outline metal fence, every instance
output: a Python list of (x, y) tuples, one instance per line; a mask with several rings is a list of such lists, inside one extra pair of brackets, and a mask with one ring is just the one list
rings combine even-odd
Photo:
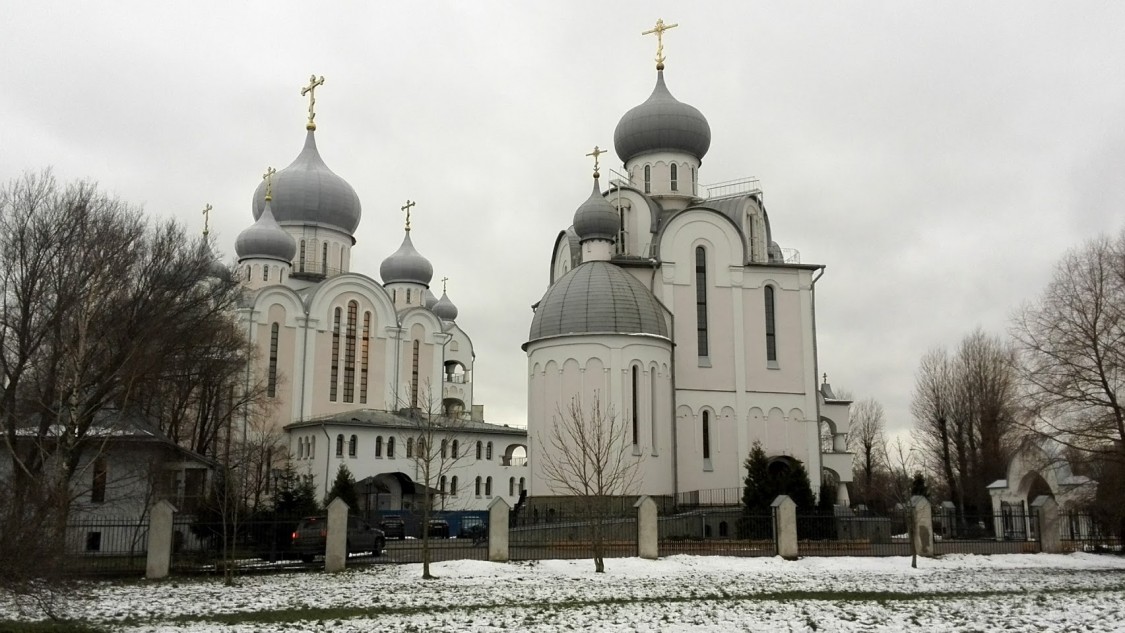
[(905, 556), (911, 553), (908, 525), (909, 512), (897, 512), (886, 515), (874, 515), (798, 514), (797, 520), (798, 551), (801, 556)]
[(64, 566), (67, 573), (75, 576), (98, 575), (132, 575), (143, 574), (146, 566), (148, 530), (147, 518), (81, 517), (70, 520), (66, 527), (64, 549)]
[(966, 553), (980, 554), (1031, 553), (1040, 552), (1038, 516), (1033, 513), (1002, 512), (998, 513), (942, 513), (935, 515), (933, 520), (935, 554)]
[(693, 511), (659, 518), (658, 534), (660, 556), (679, 554), (739, 556), (773, 556), (777, 554), (775, 521), (773, 513), (748, 515), (736, 510), (719, 510), (715, 511)]
[(603, 558), (637, 556), (637, 521), (635, 517), (601, 518), (570, 518), (564, 521), (540, 521), (536, 517), (521, 515), (513, 520), (509, 529), (509, 559), (514, 560), (567, 559), (593, 558), (595, 534), (599, 530), (602, 536)]
[(1072, 512), (1059, 514), (1061, 544), (1063, 551), (1072, 552), (1076, 551), (1102, 553), (1125, 553), (1122, 536), (1125, 531), (1125, 523), (1108, 516), (1099, 515), (1095, 513)]
[(322, 567), (324, 562), (302, 561), (300, 556), (289, 548), (293, 532), (303, 517), (271, 517), (255, 519), (238, 519), (224, 521), (220, 518), (204, 519), (184, 515), (177, 516), (173, 524), (172, 572), (179, 574), (204, 574), (221, 573), (229, 565), (240, 571), (260, 571)]

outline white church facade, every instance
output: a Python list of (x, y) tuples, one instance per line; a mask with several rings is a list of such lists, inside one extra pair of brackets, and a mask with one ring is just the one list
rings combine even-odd
[[(623, 437), (639, 470), (635, 486), (621, 494), (670, 496), (681, 493), (739, 489), (745, 475), (743, 463), (755, 441), (783, 468), (798, 459), (808, 470), (815, 493), (823, 481), (834, 484), (850, 482), (852, 457), (845, 448), (850, 402), (834, 398), (829, 387), (818, 383), (814, 289), (825, 267), (787, 259), (773, 236), (761, 192), (751, 179), (708, 188), (699, 185), (703, 159), (711, 144), (710, 125), (698, 109), (674, 99), (666, 84), (662, 54), (658, 53), (656, 84), (650, 97), (620, 118), (613, 141), (624, 172), (604, 184), (595, 165), (593, 191), (554, 242), (548, 288), (537, 304), (525, 348), (528, 358), (528, 431), (532, 498), (562, 495), (542, 468), (553, 452), (546, 437), (575, 397), (587, 405), (596, 398), (606, 410), (624, 420)], [(846, 485), (835, 488), (835, 503), (848, 504)]]
[[(486, 423), (473, 394), (475, 352), (470, 337), (457, 323), (458, 310), (444, 291), (440, 299), (432, 293), (433, 265), (412, 245), (408, 205), (402, 246), (380, 264), (381, 282), (350, 267), (361, 217), (361, 202), (353, 187), (327, 167), (316, 146), (314, 115), (311, 104), (304, 146), (290, 166), (267, 175), (252, 196), (253, 224), (237, 236), (237, 273), (247, 290), (238, 318), (259, 353), (252, 374), (264, 384), (271, 411), (268, 427), (286, 430), (289, 451), (300, 472), (313, 477), (321, 494), (328, 492), (339, 464), (346, 464), (355, 477), (382, 496), (377, 509), (395, 510), (425, 485), (415, 450), (417, 416), (439, 416), (450, 421), (449, 439), (465, 445), (465, 459), (446, 458), (441, 471), (458, 490), (443, 489), (435, 470), (429, 483), (446, 509), (485, 509), (493, 496), (504, 496), (514, 503), (527, 479), (525, 430)], [(479, 479), (497, 494), (473, 493), (473, 483)], [(470, 449), (478, 443), (489, 448), (487, 459)]]

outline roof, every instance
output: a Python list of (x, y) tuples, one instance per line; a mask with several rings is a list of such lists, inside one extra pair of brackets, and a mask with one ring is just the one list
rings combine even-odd
[[(358, 409), (342, 413), (290, 423), (283, 428), (287, 430), (331, 425), (374, 428), (398, 428), (416, 430), (420, 426), (417, 419), (403, 413), (372, 409)], [(511, 435), (523, 437), (527, 437), (527, 429), (520, 427), (487, 423), (488, 422), (457, 419), (451, 426), (452, 430), (462, 433), (487, 433)]]
[(657, 151), (676, 151), (685, 152), (701, 160), (709, 148), (711, 140), (710, 128), (706, 119), (698, 109), (674, 98), (669, 91), (664, 80), (663, 71), (659, 70), (654, 90), (645, 102), (631, 109), (620, 119), (614, 134), (615, 151), (624, 164), (640, 154)]

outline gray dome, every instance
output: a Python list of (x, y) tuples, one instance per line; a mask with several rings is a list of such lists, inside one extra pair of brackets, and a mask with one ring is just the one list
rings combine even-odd
[(404, 239), (399, 249), (380, 264), (380, 275), (384, 284), (400, 282), (421, 284), (428, 287), (433, 275), (433, 265), (415, 249), (410, 238), (410, 232), (406, 231)]
[(605, 199), (600, 190), (598, 179), (595, 175), (591, 196), (576, 210), (573, 221), (573, 229), (581, 241), (597, 239), (615, 240), (619, 226), (619, 220), (618, 215), (613, 206)]
[(658, 71), (657, 83), (650, 97), (643, 103), (629, 110), (619, 121), (614, 134), (615, 151), (624, 163), (641, 154), (660, 150), (685, 152), (701, 160), (709, 149), (711, 134), (708, 122), (698, 109), (675, 99), (668, 90), (664, 82), (663, 71)]
[(289, 263), (294, 259), (297, 247), (294, 238), (281, 228), (274, 218), (271, 208), (271, 201), (265, 201), (263, 212), (258, 217), (255, 223), (240, 233), (236, 240), (235, 249), (240, 261), (249, 258), (260, 258), (271, 259)]
[(438, 303), (438, 299), (427, 287), (423, 294), (423, 304), (426, 309), (433, 311), (434, 306)]
[[(361, 219), (361, 204), (358, 196), (352, 187), (328, 168), (320, 156), (315, 143), (314, 132), (309, 130), (301, 153), (289, 166), (277, 172), (272, 181), (273, 212), (277, 222), (283, 224), (310, 224), (323, 225), (353, 234)], [(253, 209), (255, 219), (260, 216), (264, 207), (265, 185), (264, 180), (254, 192)]]
[(432, 310), (434, 314), (443, 320), (448, 321), (454, 321), (458, 314), (458, 310), (448, 297), (447, 293), (443, 292), (442, 296), (434, 306)]
[(649, 334), (665, 337), (669, 335), (663, 309), (653, 294), (637, 279), (612, 263), (601, 261), (594, 261), (581, 264), (563, 276), (550, 287), (538, 305), (530, 329), (529, 342), (548, 337), (571, 334)]

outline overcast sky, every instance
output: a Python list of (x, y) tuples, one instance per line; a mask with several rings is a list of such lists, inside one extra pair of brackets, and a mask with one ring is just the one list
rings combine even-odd
[(0, 20), (0, 181), (50, 165), (62, 180), (89, 178), (120, 197), (201, 231), (203, 204), (213, 204), (212, 228), (225, 259), (233, 262), (233, 239), (252, 222), (250, 199), (267, 164), (283, 169), (302, 148), (307, 102), (298, 92), (312, 72), (327, 79), (317, 91), (318, 145), (327, 164), (356, 188), (363, 205), (352, 270), (378, 278), (378, 265), (402, 240), (401, 204), (415, 199), (413, 242), (443, 276), (476, 350), (476, 397), (492, 423), (525, 424), (527, 358), (521, 350), (532, 316), (529, 306), (545, 292), (552, 242), (588, 194), (591, 146), (610, 147), (619, 116), (646, 98), (654, 85), (654, 40), (640, 35), (659, 18), (681, 25), (666, 35), (667, 81), (673, 95), (703, 111), (714, 135), (699, 175), (704, 184), (755, 175), (761, 180), (775, 241), (828, 268), (816, 289), (820, 363), (833, 386), (884, 402), (892, 431), (910, 427), (909, 402), (919, 356), (938, 345), (953, 347), (975, 327), (1003, 334), (1014, 309), (1040, 292), (1062, 252), (1100, 233), (1122, 230), (1125, 193), (1125, 3), (1066, 2), (557, 2), (22, 2), (6, 0)]

